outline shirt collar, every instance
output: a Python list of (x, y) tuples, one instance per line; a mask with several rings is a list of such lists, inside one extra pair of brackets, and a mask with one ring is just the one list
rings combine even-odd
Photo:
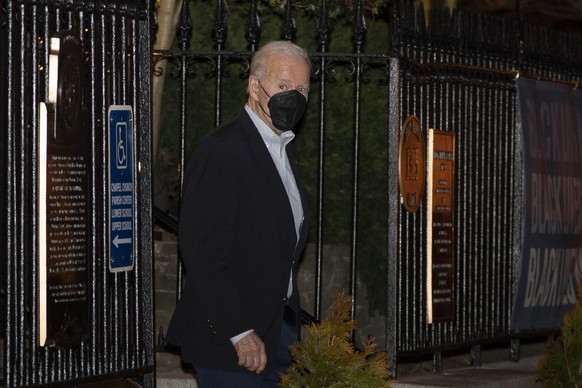
[(274, 146), (278, 146), (282, 148), (281, 152), (287, 144), (296, 136), (292, 131), (285, 131), (278, 135), (260, 118), (256, 114), (246, 103), (245, 105), (245, 109), (248, 114), (255, 125), (257, 129), (263, 140), (268, 147)]

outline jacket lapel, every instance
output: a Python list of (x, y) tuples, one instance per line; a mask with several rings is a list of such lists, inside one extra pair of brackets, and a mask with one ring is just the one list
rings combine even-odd
[[(293, 250), (297, 243), (296, 233), (294, 227), (294, 218), (285, 187), (273, 160), (262, 138), (257, 129), (245, 110), (244, 109), (239, 118), (247, 141), (257, 165), (257, 168), (265, 178), (268, 186), (273, 191), (273, 195), (280, 199), (281, 206), (286, 207), (290, 225), (294, 228), (291, 232)], [(296, 158), (289, 156), (290, 161), (292, 168), (299, 190), (303, 207), (305, 208), (304, 190), (297, 172), (296, 165)], [(286, 149), (289, 150), (289, 144)]]

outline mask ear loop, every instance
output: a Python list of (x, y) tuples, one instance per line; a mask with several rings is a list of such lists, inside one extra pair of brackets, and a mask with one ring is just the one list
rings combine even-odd
[[(269, 98), (270, 99), (271, 97), (266, 91), (262, 85), (262, 84), (258, 78), (257, 77), (257, 82), (258, 82), (260, 86), (263, 91)], [(266, 115), (270, 118), (272, 118), (270, 114), (265, 111), (260, 102), (261, 101), (257, 101), (259, 106), (264, 113)]]
[(268, 94), (262, 85), (261, 81), (257, 78), (257, 81), (259, 84), (264, 93), (270, 98), (271, 98), (271, 95)]

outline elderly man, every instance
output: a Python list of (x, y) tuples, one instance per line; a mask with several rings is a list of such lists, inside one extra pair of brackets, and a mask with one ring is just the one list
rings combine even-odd
[(285, 372), (292, 363), (288, 347), (299, 339), (299, 299), (296, 284), (297, 263), (306, 242), (307, 234), (306, 194), (300, 176), (296, 152), (291, 142), (294, 137), (293, 130), (304, 113), (310, 84), (310, 63), (306, 51), (288, 41), (269, 42), (253, 55), (248, 83), (248, 100), (240, 114), (232, 121), (219, 127), (203, 140), (189, 160), (185, 172), (179, 233), (179, 244), (186, 271), (185, 288), (168, 329), (167, 341), (181, 347), (182, 360), (196, 367), (199, 387), (277, 387), (280, 374)]

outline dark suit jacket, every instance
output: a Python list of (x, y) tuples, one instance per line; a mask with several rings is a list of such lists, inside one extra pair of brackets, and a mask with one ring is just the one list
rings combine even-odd
[(253, 328), (265, 343), (268, 362), (264, 374), (271, 369), (279, 340), (285, 303), (289, 303), (295, 311), (299, 311), (299, 301), (295, 284), (291, 301), (286, 298), (291, 270), (296, 280), (297, 263), (307, 239), (307, 198), (299, 175), (297, 157), (292, 144), (287, 145), (287, 152), (301, 196), (305, 216), (298, 243), (291, 208), (283, 183), (259, 132), (244, 109), (235, 120), (216, 129), (199, 145), (187, 164), (182, 195), (179, 232), (179, 244), (186, 271), (185, 287), (168, 329), (167, 342), (181, 347), (182, 360), (195, 366), (232, 371), (247, 371), (237, 365), (238, 358), (229, 338)]

